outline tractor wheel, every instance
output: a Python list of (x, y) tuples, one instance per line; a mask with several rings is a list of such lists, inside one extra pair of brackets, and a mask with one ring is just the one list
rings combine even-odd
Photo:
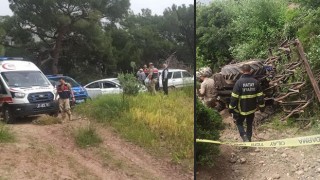
[(241, 70), (241, 66), (244, 64), (249, 64), (252, 70), (252, 75), (256, 76), (257, 75), (264, 75), (265, 73), (264, 66), (262, 62), (263, 61), (253, 60), (255, 61), (243, 62), (235, 64), (232, 64), (224, 66), (221, 70), (221, 72), (227, 81), (228, 80), (235, 80), (239, 79), (242, 74)]

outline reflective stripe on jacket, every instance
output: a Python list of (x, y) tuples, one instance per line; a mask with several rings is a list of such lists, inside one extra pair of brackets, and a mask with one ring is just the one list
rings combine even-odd
[(255, 112), (258, 106), (260, 107), (264, 107), (265, 106), (264, 101), (264, 96), (261, 89), (259, 82), (250, 75), (246, 74), (245, 74), (241, 76), (241, 77), (236, 83), (233, 89), (229, 106), (229, 109), (234, 109), (234, 110), (242, 115), (249, 115)]

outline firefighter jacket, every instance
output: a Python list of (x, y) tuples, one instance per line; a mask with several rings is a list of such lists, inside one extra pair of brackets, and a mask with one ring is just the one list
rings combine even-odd
[(259, 82), (250, 75), (246, 74), (243, 74), (239, 80), (236, 83), (233, 89), (229, 106), (229, 109), (233, 109), (236, 112), (242, 115), (249, 115), (255, 112), (258, 106), (262, 109), (265, 105), (264, 102), (264, 98)]

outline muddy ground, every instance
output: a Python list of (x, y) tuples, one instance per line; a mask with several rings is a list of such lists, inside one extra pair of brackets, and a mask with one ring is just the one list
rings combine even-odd
[[(271, 180), (275, 179), (288, 180), (316, 180), (320, 179), (320, 145), (315, 145), (299, 147), (279, 148), (249, 148), (245, 149), (241, 147), (222, 145), (220, 147), (220, 155), (215, 161), (216, 166), (211, 168), (207, 167), (198, 167), (198, 171), (196, 172), (197, 180)], [(259, 129), (258, 127), (256, 131), (256, 136), (252, 141), (267, 140), (272, 140), (303, 136), (304, 135), (311, 135), (312, 131), (304, 130), (297, 132), (296, 130), (288, 129), (281, 131), (270, 128)], [(237, 129), (232, 119), (227, 112), (222, 112), (223, 120), (226, 125), (226, 129), (222, 132), (220, 140), (224, 141), (232, 141), (241, 142)]]
[(37, 125), (32, 123), (37, 117), (33, 117), (21, 120), (17, 124), (9, 125), (10, 128), (16, 136), (16, 142), (0, 144), (0, 180), (9, 179), (7, 180), (30, 179), (58, 179), (73, 180), (77, 179), (103, 180), (108, 179), (112, 180), (133, 179), (193, 179), (193, 172), (184, 170), (179, 166), (171, 162), (170, 159), (154, 157), (148, 153), (142, 148), (122, 139), (109, 127), (101, 127), (101, 125), (95, 125), (98, 130), (99, 135), (103, 138), (103, 143), (97, 147), (79, 148), (75, 143), (73, 135), (75, 128), (88, 125), (89, 121), (85, 118), (77, 117), (76, 120), (60, 124), (48, 125)]

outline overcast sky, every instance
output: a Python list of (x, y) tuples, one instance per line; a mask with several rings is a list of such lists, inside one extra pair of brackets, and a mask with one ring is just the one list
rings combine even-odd
[[(163, 12), (165, 8), (170, 7), (174, 4), (179, 5), (186, 4), (187, 6), (190, 4), (194, 4), (194, 0), (130, 0), (130, 5), (131, 3), (130, 9), (136, 14), (141, 13), (141, 9), (146, 8), (147, 8), (151, 9), (152, 13), (153, 14), (162, 15)], [(9, 9), (9, 4), (8, 0), (0, 0), (0, 16), (7, 15), (12, 15), (12, 12), (10, 8)]]

